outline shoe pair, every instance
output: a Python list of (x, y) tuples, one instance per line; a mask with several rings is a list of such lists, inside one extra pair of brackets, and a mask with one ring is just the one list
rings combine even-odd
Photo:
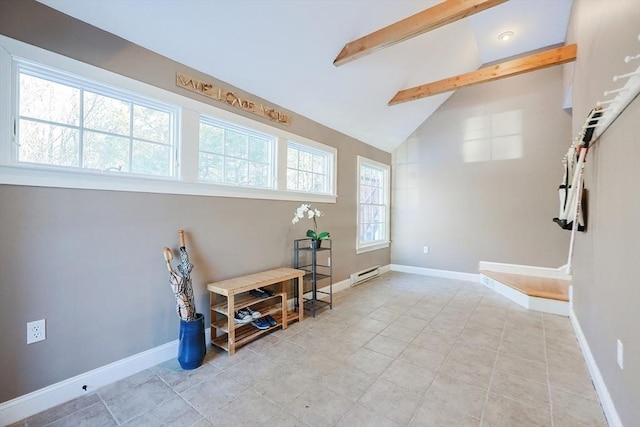
[(257, 288), (248, 292), (253, 296), (257, 298), (261, 298), (262, 299), (270, 297), (274, 295), (274, 292), (270, 290), (262, 290), (261, 288)]
[(272, 316), (268, 315), (267, 316), (257, 319), (251, 322), (251, 324), (257, 328), (262, 330), (267, 329), (276, 325), (277, 323), (275, 319)]
[(261, 317), (261, 314), (259, 312), (251, 310), (250, 308), (246, 307), (235, 312), (234, 319), (235, 323), (240, 324), (245, 324), (250, 322), (253, 320)]

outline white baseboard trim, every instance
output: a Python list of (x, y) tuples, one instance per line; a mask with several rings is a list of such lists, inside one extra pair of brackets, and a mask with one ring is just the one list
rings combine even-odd
[(524, 308), (537, 311), (564, 316), (569, 316), (569, 312), (570, 306), (569, 302), (559, 301), (529, 296), (519, 291), (489, 277), (482, 275), (482, 283), (489, 288), (511, 300)]
[(493, 262), (481, 261), (479, 264), (479, 270), (483, 270), (503, 273), (525, 275), (566, 280), (571, 280), (571, 275), (567, 275), (567, 269), (566, 265), (556, 268), (541, 267), (524, 265), (519, 265)]
[(416, 274), (429, 276), (440, 277), (444, 278), (482, 283), (480, 275), (473, 273), (468, 273), (444, 270), (427, 268), (410, 266), (394, 264), (390, 264), (390, 270), (400, 272)]
[(589, 345), (583, 332), (573, 308), (570, 311), (569, 317), (573, 326), (576, 336), (584, 357), (597, 393), (599, 399), (609, 426), (616, 427), (622, 427), (623, 425), (604, 380), (591, 351)]
[[(0, 425), (5, 426), (40, 412), (51, 408), (94, 391), (102, 387), (176, 357), (178, 352), (178, 339), (134, 355), (43, 388), (0, 404)], [(205, 333), (207, 349), (210, 347), (210, 328), (206, 328)], [(86, 384), (87, 390), (82, 389)]]

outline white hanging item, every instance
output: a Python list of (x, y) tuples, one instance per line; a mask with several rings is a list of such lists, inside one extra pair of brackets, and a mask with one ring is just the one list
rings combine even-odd
[(565, 170), (562, 184), (558, 188), (560, 203), (559, 216), (553, 219), (561, 228), (568, 230), (572, 230), (574, 221), (578, 216), (577, 223), (577, 231), (584, 231), (585, 227), (584, 218), (581, 209), (578, 209), (578, 205), (581, 204), (583, 192), (583, 182), (582, 177), (584, 164), (590, 143), (593, 137), (595, 129), (598, 124), (598, 120), (602, 115), (602, 111), (599, 107), (592, 110), (588, 116), (579, 139), (576, 143), (572, 144), (563, 160)]

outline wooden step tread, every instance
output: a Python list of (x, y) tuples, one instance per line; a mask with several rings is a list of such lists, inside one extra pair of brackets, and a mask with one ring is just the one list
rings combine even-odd
[(571, 282), (568, 280), (531, 276), (480, 270), (480, 273), (529, 296), (569, 302), (568, 290)]

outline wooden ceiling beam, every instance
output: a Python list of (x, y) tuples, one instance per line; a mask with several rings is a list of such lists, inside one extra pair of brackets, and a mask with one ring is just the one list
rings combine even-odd
[(339, 66), (358, 58), (369, 54), (375, 51), (395, 44), (448, 24), (459, 20), (505, 2), (506, 0), (447, 0), (434, 6), (346, 44), (333, 62), (334, 66)]
[(477, 70), (441, 80), (399, 91), (387, 104), (393, 105), (434, 95), (481, 83), (488, 82), (508, 77), (574, 61), (577, 56), (577, 44), (573, 44), (548, 50), (521, 58), (482, 68)]

